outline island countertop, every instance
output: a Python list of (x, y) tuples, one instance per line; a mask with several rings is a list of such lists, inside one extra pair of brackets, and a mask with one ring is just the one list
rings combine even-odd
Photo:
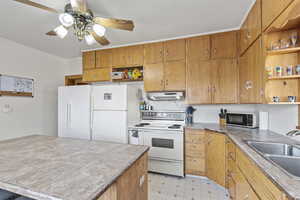
[(93, 200), (97, 198), (127, 169), (146, 152), (150, 149), (146, 146), (132, 145), (94, 141), (60, 138), (48, 136), (29, 136), (26, 137), (8, 140), (0, 142), (0, 188), (15, 193), (38, 200)]

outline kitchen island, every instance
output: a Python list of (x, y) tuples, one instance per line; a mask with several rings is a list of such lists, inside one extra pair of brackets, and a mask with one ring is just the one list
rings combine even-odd
[(60, 138), (48, 136), (29, 136), (27, 137), (19, 138), (0, 142), (0, 189), (38, 200), (138, 200), (140, 199), (147, 200), (148, 191), (147, 178), (147, 164), (148, 160), (147, 156), (148, 146), (132, 145), (94, 141)]

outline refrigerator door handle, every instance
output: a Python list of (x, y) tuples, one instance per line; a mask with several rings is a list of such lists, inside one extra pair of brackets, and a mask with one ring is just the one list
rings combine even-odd
[(92, 96), (91, 99), (91, 117), (90, 124), (91, 130), (93, 130), (93, 126), (94, 116), (94, 96)]
[(72, 104), (69, 104), (69, 128), (72, 128), (72, 116), (71, 118), (72, 114)]
[(69, 128), (69, 104), (66, 104), (67, 111), (66, 112), (66, 127)]

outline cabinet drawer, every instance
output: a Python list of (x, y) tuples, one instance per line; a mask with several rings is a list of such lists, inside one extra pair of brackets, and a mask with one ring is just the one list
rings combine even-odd
[(246, 155), (239, 150), (237, 150), (237, 158), (236, 156), (237, 161), (236, 161), (238, 166), (243, 173), (245, 177), (260, 198), (260, 199), (273, 200), (280, 200), (284, 199), (285, 196), (283, 192), (278, 189), (263, 173), (255, 164), (246, 157)]
[(205, 163), (205, 159), (198, 159), (186, 157), (185, 164), (185, 172), (188, 174), (197, 175), (201, 175), (199, 176), (205, 175), (205, 168), (206, 164)]
[(205, 142), (205, 134), (201, 134), (202, 133), (198, 134), (186, 134), (186, 139), (185, 137), (186, 141), (184, 142), (188, 143), (195, 144), (204, 144)]

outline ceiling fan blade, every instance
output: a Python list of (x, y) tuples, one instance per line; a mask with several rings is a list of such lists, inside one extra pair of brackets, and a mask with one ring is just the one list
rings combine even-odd
[(98, 36), (93, 30), (91, 33), (95, 40), (100, 44), (104, 46), (107, 45), (111, 44), (110, 43), (105, 36), (99, 37), (101, 36)]
[(41, 9), (54, 13), (60, 13), (55, 9), (51, 8), (38, 3), (33, 2), (29, 0), (12, 0), (14, 1), (25, 4), (31, 6)]
[(73, 10), (82, 12), (84, 12), (82, 13), (87, 12), (87, 4), (86, 0), (70, 0), (72, 8), (73, 8)]
[(56, 32), (52, 30), (52, 31), (47, 32), (46, 35), (51, 36), (57, 36)]
[(133, 21), (129, 20), (116, 19), (112, 18), (107, 18), (95, 17), (94, 20), (95, 23), (102, 25), (102, 26), (111, 28), (120, 29), (124, 30), (133, 31), (134, 27), (134, 25)]

